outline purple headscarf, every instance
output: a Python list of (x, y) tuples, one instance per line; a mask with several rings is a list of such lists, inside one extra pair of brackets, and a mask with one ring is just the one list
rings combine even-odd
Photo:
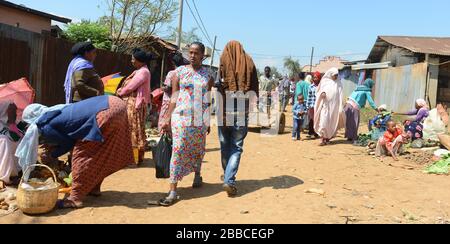
[(89, 69), (94, 68), (93, 64), (85, 59), (81, 56), (76, 56), (70, 63), (67, 71), (64, 85), (65, 91), (66, 104), (69, 104), (71, 99), (71, 91), (72, 89), (71, 84), (71, 80), (74, 72), (86, 69)]

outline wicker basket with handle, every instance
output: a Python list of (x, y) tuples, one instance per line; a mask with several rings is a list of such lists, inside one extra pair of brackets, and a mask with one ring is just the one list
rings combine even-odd
[[(58, 191), (59, 185), (55, 174), (53, 170), (49, 167), (45, 165), (41, 164), (35, 164), (28, 167), (24, 173), (22, 177), (18, 188), (17, 197), (17, 203), (19, 208), (23, 213), (32, 215), (39, 214), (44, 214), (49, 212), (53, 210), (55, 206), (58, 199)], [(53, 174), (54, 185), (48, 188), (43, 190), (33, 189), (24, 189), (22, 186), (25, 176), (29, 174), (34, 167), (43, 167), (49, 170)], [(32, 183), (25, 182), (32, 185)]]

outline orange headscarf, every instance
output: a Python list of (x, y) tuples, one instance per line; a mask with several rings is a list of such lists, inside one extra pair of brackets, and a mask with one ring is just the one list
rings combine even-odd
[(230, 41), (225, 47), (221, 59), (220, 72), (221, 76), (224, 80), (223, 89), (230, 91), (241, 91), (245, 92), (252, 91), (258, 92), (258, 80), (256, 72), (256, 67), (251, 57), (247, 55), (243, 48), (242, 44), (237, 41)]

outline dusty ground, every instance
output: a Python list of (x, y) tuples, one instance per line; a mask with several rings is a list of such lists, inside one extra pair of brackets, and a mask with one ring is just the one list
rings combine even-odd
[[(214, 129), (208, 140), (208, 149), (203, 169), (203, 176), (206, 183), (203, 188), (196, 190), (191, 189), (193, 177), (188, 177), (180, 184), (182, 201), (169, 208), (148, 206), (147, 201), (161, 199), (168, 190), (168, 183), (164, 180), (156, 180), (152, 161), (148, 159), (142, 168), (123, 170), (106, 179), (103, 188), (103, 196), (99, 198), (88, 198), (84, 210), (58, 210), (46, 215), (37, 217), (25, 216), (19, 211), (0, 219), (0, 223), (203, 223), (448, 223), (450, 219), (450, 182), (447, 176), (426, 175), (422, 172), (423, 166), (404, 159), (396, 164), (389, 159), (381, 162), (367, 155), (365, 148), (356, 148), (348, 144), (341, 138), (336, 139), (333, 145), (324, 148), (318, 147), (318, 141), (291, 142), (290, 133), (270, 139), (254, 132), (249, 134), (238, 177), (240, 196), (231, 200), (221, 189), (220, 175), (223, 173), (219, 162), (220, 152), (217, 133)], [(313, 188), (324, 191), (325, 195), (309, 194), (304, 192)], [(289, 131), (292, 123), (288, 118)]]

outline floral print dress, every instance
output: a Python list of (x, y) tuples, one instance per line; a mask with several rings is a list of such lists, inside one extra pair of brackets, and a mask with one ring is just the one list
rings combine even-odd
[(180, 181), (186, 176), (194, 172), (200, 172), (201, 166), (205, 153), (207, 131), (209, 124), (209, 115), (205, 112), (207, 111), (209, 102), (207, 98), (208, 88), (208, 84), (210, 77), (208, 70), (205, 68), (195, 71), (187, 66), (180, 66), (176, 71), (176, 79), (178, 79), (180, 88), (176, 107), (172, 115), (172, 122), (171, 122), (173, 142), (172, 157), (170, 167), (170, 179), (171, 183), (176, 183)]

